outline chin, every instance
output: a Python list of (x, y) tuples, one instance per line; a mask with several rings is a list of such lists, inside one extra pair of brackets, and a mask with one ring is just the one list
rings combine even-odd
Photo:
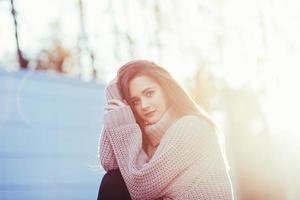
[(156, 117), (154, 118), (153, 116), (153, 118), (148, 120), (149, 124), (154, 124), (160, 120)]

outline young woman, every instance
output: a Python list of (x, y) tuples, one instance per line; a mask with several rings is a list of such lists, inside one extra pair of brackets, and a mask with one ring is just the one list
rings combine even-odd
[(107, 105), (105, 109), (104, 120), (104, 127), (101, 135), (99, 147), (99, 155), (102, 166), (107, 171), (102, 180), (99, 191), (98, 199), (215, 199), (221, 200), (233, 199), (233, 193), (230, 178), (226, 169), (225, 160), (218, 141), (217, 130), (213, 122), (194, 102), (172, 77), (168, 72), (154, 63), (144, 60), (130, 61), (120, 68), (116, 79), (111, 82), (106, 88)]

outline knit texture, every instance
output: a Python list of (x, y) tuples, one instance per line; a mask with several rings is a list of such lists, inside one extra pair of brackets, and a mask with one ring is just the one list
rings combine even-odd
[[(118, 167), (111, 144), (108, 139), (107, 134), (108, 134), (105, 127), (103, 127), (101, 131), (101, 132), (98, 143), (98, 157), (102, 166), (106, 172), (111, 170), (118, 169)], [(117, 99), (121, 100), (122, 99), (118, 89), (117, 80), (113, 79), (107, 86), (104, 90), (105, 96), (107, 101), (113, 99)]]
[[(156, 199), (160, 198), (167, 199), (233, 199), (232, 188), (219, 145), (217, 136), (211, 124), (204, 118), (192, 115), (187, 115), (175, 120), (172, 125), (162, 126), (168, 128), (164, 131), (158, 133), (165, 132), (159, 137), (160, 142), (153, 156), (149, 158), (142, 148), (142, 132), (135, 120), (132, 111), (128, 105), (105, 113), (104, 118), (104, 126), (101, 137), (99, 154), (101, 162), (105, 170), (109, 170), (113, 168), (119, 168), (132, 198), (133, 199)], [(164, 129), (150, 129), (156, 126), (154, 126), (148, 130), (156, 130), (152, 132), (145, 131), (149, 134)], [(154, 137), (154, 142), (159, 138)]]
[[(166, 111), (158, 122), (154, 124), (148, 125), (144, 128), (144, 132), (149, 143), (147, 150), (147, 154), (148, 158), (145, 159), (150, 159), (155, 152), (161, 138), (174, 121), (178, 119), (178, 115), (175, 111), (175, 108), (171, 105), (167, 111)], [(98, 156), (101, 164), (105, 171), (109, 171), (114, 169), (118, 169), (118, 166), (110, 142), (108, 141), (107, 132), (105, 127), (103, 127), (99, 139), (98, 152)], [(122, 99), (118, 89), (116, 79), (113, 79), (104, 90), (107, 101), (113, 99), (117, 99), (121, 100)], [(114, 126), (114, 124), (118, 124), (119, 118), (118, 116), (117, 118), (113, 119), (110, 126)], [(120, 110), (120, 115), (124, 114), (124, 109)], [(134, 116), (130, 116), (130, 120), (134, 120)], [(121, 120), (124, 116), (120, 118)]]
[(169, 127), (177, 120), (178, 120), (179, 116), (175, 111), (175, 110), (174, 106), (170, 106), (165, 113), (164, 113), (159, 121), (153, 124), (148, 125), (144, 127), (143, 133), (143, 135), (144, 133), (148, 143), (146, 151), (149, 159), (151, 159), (157, 148), (160, 143), (161, 138), (163, 137)]
[(107, 100), (114, 99), (120, 99), (121, 101), (121, 95), (118, 88), (117, 81), (116, 79), (113, 79), (108, 85), (105, 89), (105, 95)]
[[(179, 117), (175, 110), (174, 106), (171, 105), (168, 109), (163, 115), (159, 121), (154, 124), (148, 125), (144, 127), (144, 132), (146, 137), (149, 144), (147, 148), (146, 156), (148, 156), (146, 160), (150, 159), (155, 152), (159, 144), (160, 140), (166, 131)], [(113, 150), (107, 136), (107, 132), (105, 127), (103, 127), (99, 138), (98, 153), (98, 157), (102, 166), (106, 172), (111, 170), (118, 169), (118, 166), (114, 155)], [(104, 90), (107, 101), (111, 99), (117, 99), (122, 100), (121, 96), (119, 92), (116, 79), (113, 79)], [(112, 120), (112, 126), (120, 121), (118, 116), (117, 118)], [(124, 114), (124, 109), (120, 110), (120, 115)], [(134, 115), (129, 117), (133, 120)], [(124, 116), (120, 118), (121, 120)]]
[[(147, 160), (151, 158), (155, 152), (159, 144), (161, 139), (165, 133), (168, 128), (179, 118), (178, 114), (175, 111), (173, 106), (170, 106), (166, 112), (163, 115), (159, 121), (154, 124), (148, 125), (144, 127), (144, 133), (146, 137), (149, 144), (147, 148)], [(101, 163), (102, 167), (107, 171), (115, 169), (118, 169), (118, 167), (112, 148), (107, 135), (108, 134), (106, 130), (108, 127), (102, 129), (101, 134), (99, 142), (99, 156)], [(122, 123), (122, 117), (118, 117), (112, 120), (107, 126), (112, 127), (119, 122)], [(120, 113), (126, 120), (135, 120), (131, 114), (127, 119), (124, 115), (124, 108), (121, 108)], [(105, 117), (107, 118), (110, 114), (107, 114)]]
[(112, 147), (107, 135), (109, 134), (104, 126), (101, 131), (100, 137), (98, 144), (98, 158), (100, 161), (101, 165), (105, 171), (109, 171), (111, 170), (118, 169), (119, 168), (113, 151)]
[(159, 121), (153, 124), (145, 126), (144, 128), (144, 132), (149, 141), (152, 146), (157, 146), (168, 128), (179, 118), (178, 114), (175, 111), (175, 110), (174, 106), (170, 106), (166, 112), (163, 115)]

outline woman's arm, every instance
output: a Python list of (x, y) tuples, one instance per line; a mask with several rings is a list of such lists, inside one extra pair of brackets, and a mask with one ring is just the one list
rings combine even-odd
[[(108, 136), (118, 162), (120, 170), (133, 199), (154, 199), (161, 196), (164, 189), (177, 177), (195, 162), (201, 162), (199, 171), (203, 171), (203, 175), (209, 164), (216, 161), (220, 162), (219, 156), (221, 156), (221, 152), (219, 151), (218, 142), (215, 134), (207, 122), (195, 116), (187, 116), (180, 119), (167, 131), (153, 157), (147, 162), (137, 164), (140, 159), (140, 151), (142, 148), (142, 133), (139, 127), (135, 122), (133, 114), (129, 106), (125, 106), (108, 113), (104, 116), (104, 123), (109, 133)], [(225, 168), (224, 163), (219, 163), (221, 168)], [(228, 183), (219, 183), (223, 185)], [(215, 185), (213, 187), (219, 187)]]
[[(102, 128), (101, 134), (99, 138), (98, 149), (98, 157), (102, 166), (106, 172), (114, 169), (118, 169), (118, 167), (116, 159), (110, 142), (107, 135), (108, 134), (105, 128)], [(112, 99), (122, 99), (117, 85), (117, 79), (115, 78), (111, 80), (107, 86), (104, 91), (107, 102), (108, 101)]]
[(107, 135), (108, 133), (105, 128), (102, 128), (101, 134), (99, 138), (98, 153), (98, 157), (102, 166), (106, 172), (114, 169), (118, 169), (118, 167), (116, 159), (114, 155), (112, 147)]

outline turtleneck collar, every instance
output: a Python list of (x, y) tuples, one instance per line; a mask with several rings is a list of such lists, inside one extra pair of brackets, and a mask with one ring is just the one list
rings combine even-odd
[(156, 147), (158, 146), (161, 139), (165, 133), (168, 128), (174, 123), (179, 116), (176, 112), (174, 106), (170, 106), (162, 116), (160, 120), (157, 122), (153, 124), (145, 126), (144, 128), (144, 132), (151, 146)]

